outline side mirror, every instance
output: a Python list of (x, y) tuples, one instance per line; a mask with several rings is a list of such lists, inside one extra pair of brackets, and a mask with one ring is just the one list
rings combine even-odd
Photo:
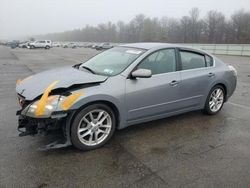
[(152, 74), (151, 70), (145, 69), (137, 69), (139, 70), (134, 70), (136, 71), (132, 72), (132, 77), (135, 78), (149, 78), (153, 75)]

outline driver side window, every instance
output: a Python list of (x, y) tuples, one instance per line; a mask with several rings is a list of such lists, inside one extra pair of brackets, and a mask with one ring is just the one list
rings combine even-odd
[(151, 70), (153, 75), (156, 74), (160, 74), (165, 73), (172, 72), (176, 71), (176, 64), (175, 49), (163, 49), (165, 50), (160, 50), (156, 52), (155, 52), (147, 57), (139, 64), (137, 68), (140, 69), (146, 69)]

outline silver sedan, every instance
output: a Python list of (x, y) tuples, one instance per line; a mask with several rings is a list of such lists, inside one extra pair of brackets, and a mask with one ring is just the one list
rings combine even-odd
[(18, 112), (20, 136), (32, 135), (43, 132), (49, 133), (53, 130), (63, 130), (65, 140), (61, 143), (53, 143), (45, 148), (55, 148), (64, 147), (72, 144), (79, 149), (88, 150), (97, 148), (104, 145), (112, 136), (115, 130), (124, 128), (130, 125), (141, 123), (200, 109), (207, 114), (213, 115), (219, 112), (236, 88), (237, 74), (235, 68), (224, 63), (214, 56), (203, 51), (177, 45), (158, 43), (138, 43), (118, 46), (103, 52), (85, 62), (69, 67), (65, 67), (40, 73), (18, 81), (16, 89), (21, 108)]

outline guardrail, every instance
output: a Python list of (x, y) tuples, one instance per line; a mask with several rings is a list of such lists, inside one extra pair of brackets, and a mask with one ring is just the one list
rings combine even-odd
[(210, 53), (218, 55), (229, 55), (246, 56), (250, 56), (250, 44), (183, 44), (181, 45), (193, 47), (194, 48), (201, 49)]

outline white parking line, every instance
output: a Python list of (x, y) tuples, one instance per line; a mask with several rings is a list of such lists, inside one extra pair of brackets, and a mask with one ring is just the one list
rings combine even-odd
[(238, 107), (241, 108), (248, 110), (250, 110), (250, 107), (243, 105), (238, 104), (230, 102), (227, 102), (227, 104), (230, 104)]

